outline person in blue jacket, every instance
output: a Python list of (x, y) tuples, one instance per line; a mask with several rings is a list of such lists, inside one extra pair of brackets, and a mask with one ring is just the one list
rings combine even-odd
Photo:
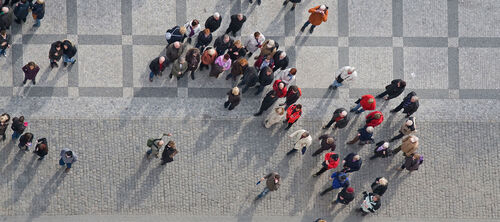
[(322, 196), (328, 192), (334, 190), (334, 189), (345, 188), (349, 186), (350, 184), (349, 179), (346, 173), (342, 172), (334, 172), (329, 179), (332, 180), (332, 186), (326, 189), (320, 193), (320, 196)]

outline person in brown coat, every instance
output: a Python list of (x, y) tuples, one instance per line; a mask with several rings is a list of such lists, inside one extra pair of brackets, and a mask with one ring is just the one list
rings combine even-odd
[(413, 134), (417, 132), (416, 127), (416, 121), (415, 117), (409, 117), (409, 118), (401, 127), (399, 131), (399, 134), (390, 139), (390, 142), (392, 142), (396, 140), (401, 139), (403, 136)]
[(328, 7), (324, 5), (320, 5), (315, 7), (308, 10), (309, 14), (310, 12), (311, 14), (309, 17), (308, 22), (307, 20), (299, 31), (304, 32), (305, 28), (310, 24), (311, 24), (311, 28), (309, 30), (310, 33), (312, 33), (315, 27), (319, 25), (323, 22), (327, 22), (328, 12)]
[(279, 189), (280, 185), (280, 176), (278, 173), (274, 172), (273, 172), (261, 178), (257, 185), (261, 183), (261, 181), (267, 180), (266, 181), (266, 186), (262, 192), (258, 195), (256, 199), (259, 199), (263, 197), (270, 191), (275, 191)]
[(421, 165), (423, 161), (423, 157), (419, 154), (415, 153), (409, 156), (405, 157), (405, 160), (402, 166), (397, 170), (401, 170), (406, 169), (411, 172), (419, 169), (419, 165)]
[(3, 113), (0, 117), (0, 134), (2, 137), (3, 142), (6, 138), (6, 137), (5, 133), (9, 125), (10, 117), (10, 115), (6, 113)]
[(263, 57), (267, 57), (265, 56), (271, 55), (271, 58), (275, 54), (277, 50), (277, 46), (275, 41), (273, 40), (269, 40), (268, 38), (262, 45), (261, 50), (259, 55), (254, 57), (254, 59), (257, 59), (262, 56)]
[(166, 145), (163, 152), (162, 151), (161, 161), (161, 165), (165, 165), (165, 164), (173, 161), (174, 160), (173, 158), (178, 152), (177, 148), (176, 150), (176, 145), (174, 141), (169, 141)]
[(62, 58), (63, 52), (62, 42), (61, 41), (57, 41), (53, 43), (52, 42), (49, 52), (49, 56), (50, 64), (51, 68), (58, 67), (58, 66), (57, 62)]
[(239, 104), (241, 99), (240, 96), (240, 91), (238, 87), (235, 87), (227, 93), (228, 97), (228, 100), (224, 103), (224, 107), (227, 108), (229, 109), (227, 110), (232, 110)]
[(23, 85), (26, 84), (27, 80), (32, 80), (33, 85), (37, 84), (36, 83), (36, 79), (35, 81), (36, 76), (40, 69), (38, 65), (31, 61), (32, 62), (30, 62), (22, 68), (23, 71), (25, 75), (24, 82), (23, 80)]
[(211, 48), (210, 49), (206, 49), (203, 53), (202, 57), (201, 58), (201, 63), (199, 69), (201, 71), (205, 68), (207, 68), (208, 69), (211, 64), (214, 63), (214, 62), (218, 55), (215, 49)]
[(405, 156), (410, 156), (414, 153), (415, 153), (418, 148), (419, 142), (419, 138), (415, 136), (411, 135), (401, 140), (403, 141), (401, 145), (398, 148), (394, 149), (393, 154), (395, 154), (402, 150), (403, 151)]
[(194, 73), (198, 67), (198, 65), (200, 62), (201, 58), (200, 53), (200, 49), (196, 48), (192, 48), (188, 50), (186, 54), (185, 59), (187, 61), (187, 65), (188, 67), (187, 71), (190, 71), (191, 77), (194, 81), (195, 78)]
[(172, 63), (180, 57), (184, 51), (185, 45), (177, 41), (167, 46), (166, 50), (166, 54), (168, 61), (167, 66), (171, 63)]
[(237, 60), (232, 64), (230, 73), (226, 76), (226, 80), (228, 80), (232, 77), (234, 81), (237, 81), (242, 74), (243, 76), (243, 74), (248, 67), (248, 63), (246, 59), (244, 58), (240, 58)]
[(336, 148), (335, 139), (327, 134), (323, 134), (325, 135), (321, 135), (318, 139), (322, 142), (320, 142), (320, 148), (313, 153), (312, 156), (315, 156), (322, 153), (323, 151), (330, 150), (333, 152)]

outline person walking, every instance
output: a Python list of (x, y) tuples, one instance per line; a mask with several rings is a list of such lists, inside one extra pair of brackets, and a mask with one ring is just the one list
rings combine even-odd
[(13, 130), (12, 139), (13, 140), (15, 140), (19, 138), (23, 133), (28, 124), (27, 122), (24, 122), (24, 116), (19, 116), (21, 117), (14, 117), (12, 120), (12, 124), (11, 129)]
[(279, 69), (284, 70), (288, 67), (289, 61), (289, 59), (286, 53), (286, 52), (280, 50), (276, 52), (273, 58), (274, 62), (274, 65), (273, 72), (277, 71)]
[(176, 76), (177, 80), (178, 80), (183, 77), (188, 68), (188, 66), (184, 57), (181, 57), (175, 61), (172, 67), (171, 72), (169, 76), (169, 78), (173, 78), (171, 77)]
[(357, 171), (361, 168), (362, 162), (361, 156), (355, 153), (349, 153), (343, 160), (343, 169), (340, 171), (347, 173), (349, 173)]
[(19, 139), (19, 143), (18, 145), (19, 149), (24, 150), (22, 151), (27, 151), (30, 149), (28, 148), (32, 146), (32, 143), (34, 136), (32, 133), (26, 132), (28, 133), (24, 133)]
[(337, 198), (336, 200), (331, 203), (334, 204), (340, 203), (346, 205), (350, 203), (354, 198), (355, 194), (354, 193), (354, 188), (352, 187), (347, 187), (340, 190), (342, 191), (338, 193)]
[(9, 30), (12, 23), (12, 14), (8, 7), (2, 7), (0, 14), (0, 30)]
[(294, 85), (293, 85), (288, 88), (286, 96), (286, 100), (284, 103), (280, 104), (280, 106), (285, 105), (285, 110), (293, 104), (297, 102), (297, 101), (301, 96), (301, 90), (298, 86)]
[(230, 69), (232, 62), (230, 58), (229, 54), (225, 54), (219, 56), (212, 65), (211, 68), (209, 75), (213, 77), (219, 78), (221, 73), (225, 71)]
[(68, 40), (64, 40), (62, 43), (63, 47), (63, 65), (66, 67), (68, 63), (74, 64), (77, 61), (75, 60), (77, 59), (73, 58), (76, 54), (77, 53), (77, 49), (73, 44), (72, 42)]
[(33, 152), (37, 155), (39, 156), (39, 159), (37, 160), (43, 160), (44, 158), (48, 153), (48, 146), (46, 138), (41, 138), (37, 140), (37, 144)]
[(308, 22), (307, 20), (299, 31), (304, 32), (306, 27), (310, 24), (311, 24), (311, 28), (309, 29), (309, 33), (313, 33), (315, 27), (319, 25), (323, 22), (326, 22), (328, 17), (328, 7), (324, 5), (320, 5), (313, 8), (311, 8), (307, 11), (312, 14), (309, 17)]
[(230, 36), (226, 34), (222, 36), (221, 36), (216, 39), (214, 43), (214, 47), (218, 55), (224, 55), (229, 48), (233, 45), (233, 41), (230, 37)]
[(263, 100), (260, 107), (258, 112), (253, 115), (255, 116), (259, 116), (270, 107), (278, 100), (278, 97), (276, 91), (272, 90), (270, 90), (263, 99)]
[(282, 121), (285, 117), (285, 109), (282, 107), (275, 107), (272, 112), (271, 111), (264, 122), (264, 126), (267, 128), (269, 128), (273, 125)]
[(286, 84), (281, 81), (281, 80), (278, 79), (274, 81), (273, 86), (273, 90), (276, 91), (278, 98), (281, 98), (286, 96), (287, 92)]
[(295, 83), (297, 70), (296, 68), (289, 68), (277, 74), (275, 74), (276, 79), (278, 79), (280, 80), (288, 86), (289, 86)]
[(367, 193), (366, 191), (364, 192), (363, 193), (363, 201), (360, 208), (359, 209), (360, 212), (362, 212), (362, 216), (366, 216), (369, 213), (375, 213), (375, 211), (379, 209), (381, 205), (380, 199), (380, 195), (372, 193)]
[(161, 165), (164, 165), (175, 160), (173, 158), (178, 152), (177, 148), (176, 150), (176, 145), (174, 141), (169, 141), (166, 145), (162, 153), (161, 161)]
[(225, 34), (229, 34), (231, 32), (234, 38), (235, 36), (236, 38), (236, 33), (241, 29), (247, 18), (243, 14), (239, 13), (241, 14), (236, 14), (231, 16), (230, 18), (230, 22), (229, 26), (225, 32)]
[(148, 142), (149, 143), (149, 141), (153, 141), (149, 144), (148, 145), (150, 148), (146, 153), (147, 159), (151, 159), (153, 155), (156, 158), (160, 157), (159, 156), (159, 152), (161, 148), (164, 144), (164, 142), (162, 138), (158, 138), (160, 139), (149, 139)]
[(348, 122), (350, 121), (347, 110), (344, 108), (339, 108), (335, 110), (331, 119), (326, 125), (321, 128), (326, 129), (330, 128), (333, 124), (333, 130), (340, 129), (341, 129), (347, 126)]
[(339, 159), (339, 155), (333, 152), (330, 152), (325, 154), (325, 159), (322, 163), (322, 167), (319, 171), (314, 174), (313, 173), (313, 177), (316, 177), (328, 170), (333, 169), (337, 167), (340, 161)]
[(57, 41), (53, 43), (52, 42), (49, 52), (50, 66), (51, 68), (58, 67), (59, 67), (57, 62), (62, 58), (63, 52), (62, 43), (61, 41)]
[(191, 44), (193, 38), (201, 31), (201, 26), (200, 28), (199, 21), (196, 19), (193, 20), (185, 24), (184, 27), (185, 27), (187, 31), (186, 32), (188, 38), (187, 41), (188, 44)]
[(192, 48), (188, 50), (186, 54), (185, 59), (187, 63), (187, 71), (190, 71), (191, 79), (193, 80), (195, 79), (195, 75), (194, 74), (197, 68), (198, 68), (198, 64), (200, 64), (201, 59), (200, 52), (201, 50), (196, 48)]
[(376, 108), (376, 103), (375, 99), (372, 95), (369, 94), (365, 95), (364, 95), (354, 103), (358, 104), (353, 108), (349, 111), (351, 112), (355, 112), (357, 114), (364, 112), (366, 110), (375, 110)]
[(72, 167), (73, 164), (78, 160), (78, 156), (74, 152), (67, 148), (63, 148), (60, 153), (60, 157), (61, 157), (59, 161), (59, 165), (62, 166), (66, 165), (66, 169), (65, 170), (66, 173), (69, 172)]
[(235, 40), (237, 41), (234, 41), (232, 46), (229, 48), (227, 53), (229, 54), (232, 61), (235, 61), (239, 59), (239, 58), (243, 58), (246, 54), (246, 50), (240, 40)]
[(185, 45), (178, 41), (171, 44), (166, 47), (166, 56), (168, 60), (166, 65), (169, 66), (169, 63), (173, 63), (179, 58), (180, 58), (185, 49)]
[(239, 80), (248, 67), (248, 63), (246, 59), (244, 58), (240, 58), (233, 63), (232, 64), (230, 72), (226, 77), (225, 79), (228, 80), (233, 77), (233, 81), (235, 81)]
[[(245, 86), (242, 91), (242, 93), (244, 93), (251, 87), (255, 86), (259, 79), (257, 75), (257, 70), (253, 67), (248, 67), (248, 64), (245, 69), (244, 67), (243, 78), (242, 76), (241, 81), (238, 85), (238, 86), (242, 87), (241, 86), (245, 85)], [(233, 65), (235, 64), (234, 62)]]
[(175, 42), (178, 42), (183, 43), (186, 37), (187, 37), (186, 32), (187, 31), (186, 27), (182, 26), (181, 27), (177, 26), (174, 26), (174, 27), (166, 31), (166, 32), (165, 36), (168, 44), (167, 46)]
[(379, 177), (375, 179), (375, 180), (371, 185), (372, 192), (381, 196), (385, 193), (388, 187), (388, 180), (384, 177)]
[(256, 50), (262, 47), (262, 43), (263, 44), (265, 40), (265, 36), (259, 32), (257, 31), (251, 36), (250, 37), (245, 44), (245, 47), (248, 52), (246, 56), (251, 57)]
[(397, 154), (399, 151), (403, 151), (404, 155), (408, 157), (409, 156), (410, 156), (417, 151), (419, 144), (419, 138), (413, 135), (411, 135), (406, 137), (402, 140), (402, 144), (400, 146), (393, 150), (393, 154)]
[(419, 166), (423, 163), (423, 156), (419, 155), (421, 154), (414, 153), (409, 156), (406, 156), (404, 161), (401, 167), (397, 169), (400, 170), (407, 169), (410, 173), (416, 170), (418, 170)]
[(162, 73), (166, 67), (166, 58), (163, 56), (161, 56), (156, 58), (151, 61), (149, 67), (151, 71), (149, 75), (149, 81), (152, 82), (155, 75), (158, 76), (162, 76)]
[(318, 138), (321, 142), (320, 143), (320, 148), (313, 153), (312, 156), (316, 156), (324, 151), (329, 150), (333, 152), (336, 148), (335, 139), (327, 134), (323, 134)]
[(335, 90), (339, 87), (343, 85), (344, 81), (346, 81), (350, 82), (358, 77), (357, 76), (356, 68), (349, 66), (344, 66), (338, 70), (336, 77), (334, 81), (329, 87), (329, 89)]
[(207, 28), (206, 28), (199, 34), (197, 38), (197, 42), (195, 46), (197, 48), (201, 51), (205, 51), (203, 50), (211, 43), (212, 39), (212, 35), (209, 29)]
[(412, 114), (416, 112), (419, 106), (419, 99), (414, 91), (411, 91), (396, 108), (391, 110), (390, 112), (393, 113), (399, 112), (402, 108), (403, 109), (403, 113), (406, 113), (406, 118), (410, 117)]
[(265, 86), (272, 84), (274, 79), (273, 74), (272, 76), (273, 72), (272, 69), (269, 67), (267, 67), (260, 70), (258, 79), (259, 83), (258, 89), (257, 90), (255, 94), (256, 95), (260, 94), (263, 90), (264, 90)]
[(254, 57), (254, 59), (257, 59), (262, 56), (263, 57), (267, 57), (269, 54), (272, 58), (273, 57), (277, 50), (278, 46), (276, 42), (273, 40), (269, 39), (263, 42), (260, 52), (260, 54), (259, 55)]
[(415, 117), (409, 117), (407, 121), (405, 121), (399, 130), (399, 134), (390, 139), (390, 142), (394, 142), (396, 140), (400, 139), (404, 136), (406, 135), (407, 136), (413, 134), (417, 132), (416, 127), (416, 121)]
[(215, 61), (218, 55), (215, 49), (211, 48), (204, 51), (202, 56), (201, 59), (201, 63), (199, 69), (201, 71), (205, 68), (207, 68), (208, 69)]
[(295, 141), (294, 148), (293, 148), (285, 155), (290, 155), (296, 153), (300, 148), (301, 150), (302, 155), (304, 155), (308, 146), (310, 146), (312, 143), (312, 138), (309, 133), (306, 130), (302, 129), (296, 131), (290, 135), (289, 136), (290, 138), (294, 138), (293, 140)]
[(290, 11), (294, 11), (296, 6), (296, 4), (301, 2), (301, 0), (285, 0), (283, 3), (284, 8), (289, 2), (292, 2), (293, 4), (292, 9), (291, 7)]
[(14, 21), (19, 24), (21, 24), (21, 20), (23, 23), (27, 21), (26, 20), (27, 15), (29, 14), (30, 4), (27, 0), (21, 0), (21, 1), (17, 3), (14, 9), (14, 14), (16, 17), (16, 19)]
[(299, 119), (302, 114), (302, 105), (300, 104), (292, 104), (287, 110), (286, 120), (283, 122), (288, 123), (288, 124), (285, 130), (287, 130)]
[(0, 30), (0, 56), (2, 55), (6, 57), (7, 55), (6, 51), (11, 45), (11, 35), (6, 33), (8, 32), (4, 29), (5, 30)]
[(36, 83), (36, 76), (38, 73), (40, 69), (38, 65), (31, 61), (27, 65), (23, 66), (23, 68), (22, 69), (25, 75), (25, 77), (23, 81), (23, 85), (26, 84), (27, 80), (31, 80), (34, 86)]
[(389, 100), (398, 97), (404, 91), (406, 84), (406, 82), (400, 79), (394, 79), (396, 80), (392, 80), (390, 84), (385, 87), (386, 90), (382, 93), (376, 96), (376, 98), (384, 98), (385, 100)]
[(208, 28), (211, 33), (212, 33), (216, 31), (220, 26), (222, 21), (222, 18), (218, 12), (216, 12), (206, 20), (204, 25), (207, 30)]
[(320, 196), (322, 196), (331, 191), (335, 189), (344, 188), (350, 187), (349, 186), (350, 184), (348, 176), (346, 173), (342, 172), (338, 171), (340, 172), (334, 172), (329, 179), (332, 180), (332, 185), (320, 193)]
[(366, 121), (365, 127), (366, 127), (370, 126), (375, 127), (379, 125), (383, 122), (384, 118), (382, 113), (379, 111), (375, 111), (373, 112), (372, 112), (365, 117)]
[(374, 150), (374, 154), (371, 158), (370, 156), (370, 160), (372, 160), (379, 157), (385, 158), (392, 155), (392, 151), (393, 150), (389, 149), (389, 142), (383, 141), (381, 141), (376, 144), (376, 148)]
[(10, 117), (10, 115), (6, 113), (2, 113), (4, 114), (0, 115), (0, 134), (2, 137), (2, 141), (5, 141), (6, 139), (6, 131), (9, 125)]
[(348, 144), (350, 145), (355, 143), (359, 141), (359, 145), (363, 145), (371, 143), (374, 143), (373, 137), (372, 139), (374, 128), (371, 126), (367, 126), (369, 127), (365, 127), (358, 129), (358, 133), (357, 136), (347, 143)]
[(224, 108), (228, 108), (228, 110), (232, 110), (239, 104), (241, 100), (241, 96), (240, 91), (238, 87), (234, 87), (227, 93), (228, 97), (228, 99), (224, 104)]
[(280, 176), (278, 173), (274, 172), (270, 173), (264, 177), (261, 178), (257, 184), (257, 185), (261, 183), (262, 181), (266, 180), (266, 186), (262, 192), (257, 196), (256, 200), (261, 198), (265, 196), (270, 191), (275, 191), (279, 189), (280, 185)]
[(40, 27), (41, 23), (41, 21), (44, 17), (45, 11), (45, 4), (44, 0), (36, 0), (34, 4), (31, 5), (32, 15), (33, 18), (35, 22), (33, 26), (34, 27)]

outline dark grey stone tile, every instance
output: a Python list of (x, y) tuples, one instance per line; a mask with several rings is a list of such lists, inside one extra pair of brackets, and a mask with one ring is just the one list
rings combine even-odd
[(132, 36), (133, 40), (133, 45), (165, 45), (166, 47), (167, 43), (165, 38), (166, 37), (162, 35), (160, 36), (154, 35), (156, 36), (138, 35), (134, 35)]
[(460, 37), (459, 40), (459, 47), (468, 47), (485, 48), (489, 47), (490, 48), (496, 48), (500, 47), (500, 37)]
[(134, 97), (177, 97), (177, 92), (178, 94), (177, 88), (167, 87), (143, 87), (139, 88), (134, 88)]
[[(12, 77), (13, 85), (20, 84), (24, 78), (24, 74), (21, 68), (24, 64), (23, 63), (23, 45), (15, 44), (14, 43), (11, 47), (12, 59), (12, 67), (19, 67), (17, 68), (13, 68), (12, 73)], [(16, 80), (19, 79), (21, 80)]]
[[(190, 71), (189, 71), (183, 75), (185, 76), (181, 78), (182, 79), (177, 80), (177, 87), (188, 87), (188, 82), (191, 77), (190, 76)], [(196, 73), (195, 74), (196, 76)]]
[(77, 1), (73, 0), (66, 0), (66, 14), (67, 30), (67, 34), (78, 34), (78, 22), (77, 5)]
[(132, 0), (121, 0), (121, 17), (122, 31), (122, 35), (131, 35), (132, 33)]
[(22, 43), (25, 44), (50, 44), (56, 41), (66, 39), (67, 35), (57, 34), (24, 34), (22, 38)]
[[(449, 97), (449, 90), (447, 89), (405, 89), (405, 91), (398, 97), (392, 100), (400, 101), (409, 93), (412, 91), (415, 91), (420, 99), (448, 99)], [(350, 89), (349, 90), (349, 97), (355, 99), (359, 98), (364, 95), (369, 94), (375, 96), (384, 91), (384, 89), (383, 88), (377, 89), (356, 89), (352, 88)], [(390, 83), (391, 80), (388, 80), (387, 83)]]
[(301, 98), (339, 98), (339, 94), (338, 91), (334, 90), (330, 90), (327, 88), (308, 88), (302, 89), (301, 87), (302, 94)]
[(448, 38), (444, 37), (404, 37), (403, 39), (403, 43), (405, 47), (448, 47)]
[(448, 88), (451, 89), (459, 89), (460, 76), (459, 75), (459, 49), (457, 48), (448, 48)]
[(124, 88), (125, 87), (132, 87), (133, 85), (133, 49), (132, 45), (122, 45), (122, 60), (123, 77), (122, 79)]
[(123, 95), (123, 88), (121, 87), (79, 87), (79, 96), (82, 97), (122, 97)]
[(289, 59), (289, 67), (295, 67), (296, 65), (296, 47), (294, 46), (290, 46), (292, 47), (287, 47), (285, 53), (286, 51), (287, 56)]
[(462, 99), (499, 99), (500, 91), (500, 89), (460, 89), (459, 92), (459, 98)]
[(24, 92), (28, 94), (25, 96), (32, 97), (67, 97), (68, 95), (68, 88), (66, 87), (42, 87), (33, 86), (29, 87), (24, 87)]
[(295, 11), (291, 11), (287, 10), (287, 12), (285, 12), (284, 20), (285, 30), (285, 35), (288, 36), (295, 36), (295, 28), (296, 24), (295, 17)]
[(336, 47), (338, 44), (338, 38), (336, 37), (321, 37), (306, 35), (302, 35), (304, 36), (297, 36), (295, 42), (296, 46), (325, 46)]
[(236, 0), (231, 2), (233, 2), (233, 5), (232, 3), (230, 11), (231, 13), (229, 14), (233, 15), (236, 14), (241, 13), (241, 0)]
[(185, 0), (176, 0), (176, 24), (182, 25), (186, 23), (187, 21), (186, 15), (187, 5), (187, 1)]
[(403, 1), (401, 0), (392, 0), (392, 36), (395, 37), (402, 37), (403, 35)]
[(349, 46), (352, 47), (392, 47), (392, 37), (349, 37)]
[(402, 47), (394, 47), (393, 50), (393, 79), (404, 79), (404, 51)]
[(337, 14), (338, 21), (338, 36), (343, 37), (349, 36), (349, 18), (348, 14), (349, 10), (348, 4), (348, 0), (338, 0), (338, 8), (337, 6), (338, 12), (337, 11), (338, 15)]
[[(188, 98), (224, 98), (227, 96), (227, 92), (231, 89), (225, 88), (188, 88)], [(328, 90), (328, 88), (301, 88), (302, 94), (301, 98), (339, 98), (337, 91)], [(246, 93), (242, 94), (242, 98), (259, 98), (263, 95), (254, 95), (256, 88), (250, 88)]]
[(0, 97), (11, 97), (13, 94), (13, 87), (0, 87)]
[[(188, 88), (188, 97), (191, 98), (221, 98), (226, 96), (226, 93), (230, 90), (227, 88)], [(251, 94), (251, 89), (244, 95), (246, 98), (247, 94)]]
[(122, 43), (122, 36), (120, 35), (79, 35), (78, 38), (78, 44), (81, 45), (121, 45)]
[(78, 52), (75, 56), (77, 62), (73, 64), (68, 66), (67, 70), (68, 80), (68, 86), (71, 87), (78, 87), (79, 83), (79, 72), (78, 65), (79, 67), (78, 56)]
[[(267, 36), (266, 34), (266, 40), (269, 39), (273, 40), (279, 44), (280, 48), (279, 50), (282, 50), (282, 47), (286, 46), (285, 45), (285, 36)], [(248, 39), (248, 36), (247, 37)], [(246, 41), (246, 38), (245, 39)]]
[(338, 66), (341, 67), (348, 66), (349, 64), (349, 48), (347, 47), (339, 47), (338, 50)]
[(447, 3), (447, 8), (448, 20), (447, 18), (448, 24), (448, 37), (458, 37), (459, 22), (458, 17), (458, 0), (448, 0)]
[[(382, 88), (378, 89), (374, 89), (356, 88), (349, 88), (349, 98), (355, 99), (354, 100), (353, 102), (359, 98), (364, 95), (370, 94), (374, 96), (375, 96), (378, 94), (383, 92), (385, 90)], [(388, 80), (389, 83), (392, 80)], [(382, 85), (381, 87), (383, 87)]]

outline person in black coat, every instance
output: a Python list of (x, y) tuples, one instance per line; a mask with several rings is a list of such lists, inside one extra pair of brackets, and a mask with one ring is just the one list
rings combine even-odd
[(0, 30), (6, 30), (10, 29), (10, 27), (12, 23), (12, 16), (8, 7), (2, 7), (2, 9), (0, 13)]
[(384, 99), (387, 100), (389, 100), (394, 98), (398, 96), (404, 91), (406, 84), (406, 82), (400, 79), (394, 79), (396, 80), (392, 80), (390, 84), (385, 87), (386, 90), (382, 93), (376, 96), (376, 98), (382, 98), (387, 95), (388, 96)]
[(57, 63), (61, 58), (63, 54), (63, 50), (62, 43), (61, 41), (57, 41), (53, 43), (52, 43), (50, 48), (49, 53), (50, 64), (51, 68), (58, 67), (58, 65)]
[(174, 27), (166, 31), (166, 37), (168, 45), (167, 46), (173, 43), (179, 41), (177, 42), (183, 43), (186, 37), (187, 37), (186, 32), (186, 27), (182, 26), (181, 27), (177, 26), (174, 26)]
[(325, 135), (321, 135), (318, 139), (322, 142), (320, 142), (320, 148), (313, 153), (312, 156), (316, 156), (320, 154), (324, 151), (328, 150), (335, 151), (336, 147), (335, 140), (333, 137), (328, 135), (329, 134), (323, 134)]
[(374, 150), (374, 154), (371, 158), (370, 156), (370, 160), (380, 157), (385, 158), (392, 155), (392, 151), (389, 147), (389, 142), (383, 141), (379, 141), (381, 142), (376, 143), (376, 146)]
[(33, 134), (28, 132), (24, 134), (20, 137), (18, 147), (22, 150), (28, 151), (31, 144), (33, 140)]
[[(2, 7), (7, 6), (11, 6), (20, 1), (21, 0), (4, 0), (2, 6)], [(2, 2), (1, 0), (0, 3)]]
[(4, 114), (0, 115), (0, 134), (2, 137), (3, 142), (5, 139), (6, 141), (6, 135), (5, 133), (9, 125), (10, 117), (10, 115), (6, 113), (2, 113)]
[(231, 16), (231, 21), (229, 26), (225, 33), (226, 34), (230, 33), (230, 31), (235, 38), (236, 36), (236, 32), (237, 32), (241, 29), (243, 24), (245, 23), (247, 18), (242, 14), (236, 14)]
[(33, 152), (39, 156), (39, 159), (37, 160), (42, 160), (48, 153), (48, 147), (46, 138), (41, 138), (37, 140), (37, 144), (34, 151)]
[(270, 107), (278, 100), (278, 97), (275, 90), (270, 90), (266, 95), (263, 100), (261, 104), (260, 108), (258, 112), (253, 115), (255, 116), (259, 116)]
[(34, 4), (31, 5), (32, 14), (35, 21), (35, 25), (34, 23), (33, 27), (38, 27), (40, 26), (40, 22), (44, 17), (45, 11), (45, 7), (44, 0), (36, 0)]
[(349, 118), (349, 112), (347, 112), (347, 110), (343, 108), (339, 108), (335, 110), (331, 119), (327, 125), (323, 126), (323, 129), (327, 129), (327, 128), (331, 127), (331, 125), (335, 123), (334, 128), (334, 130), (338, 128), (341, 129), (347, 126), (348, 123), (350, 119)]
[(257, 75), (257, 70), (253, 67), (247, 67), (244, 72), (244, 73), (243, 77), (241, 81), (238, 85), (240, 87), (244, 85), (246, 86), (242, 89), (242, 93), (244, 93), (251, 87), (255, 86), (259, 79)]
[(232, 110), (240, 103), (241, 99), (241, 95), (238, 87), (234, 87), (227, 93), (228, 97), (228, 100), (224, 103), (224, 107), (227, 108), (229, 109), (227, 110)]
[(266, 67), (262, 69), (261, 69), (259, 73), (259, 84), (257, 92), (254, 94), (257, 95), (259, 94), (264, 90), (265, 86), (269, 85), (273, 83), (274, 77), (272, 69), (270, 67)]
[(162, 76), (162, 73), (166, 67), (166, 62), (165, 64), (166, 59), (163, 55), (152, 60), (149, 66), (149, 67), (151, 71), (149, 77), (150, 82), (154, 81), (153, 80), (154, 75)]
[(295, 103), (300, 97), (301, 95), (301, 90), (298, 86), (294, 85), (293, 85), (289, 87), (287, 92), (286, 97), (285, 103), (280, 104), (280, 106), (285, 105), (285, 110), (289, 108), (288, 107)]
[(344, 158), (343, 163), (343, 168), (342, 172), (348, 173), (358, 171), (360, 168), (362, 164), (362, 160), (360, 156), (358, 154), (354, 153), (350, 153)]
[(231, 39), (229, 35), (225, 34), (226, 35), (221, 36), (216, 39), (214, 43), (214, 47), (218, 55), (224, 55), (227, 49), (228, 50), (233, 44), (233, 40)]
[(176, 149), (176, 145), (174, 141), (169, 141), (165, 147), (161, 157), (161, 165), (165, 165), (167, 163), (174, 161), (173, 157), (178, 153), (178, 150)]
[(410, 92), (396, 108), (390, 111), (392, 113), (398, 112), (402, 109), (404, 109), (403, 112), (407, 114), (406, 117), (407, 118), (411, 116), (414, 112), (416, 112), (419, 106), (419, 102), (415, 92), (413, 91), (411, 92)]
[(197, 42), (195, 46), (196, 48), (200, 49), (201, 52), (203, 52), (206, 46), (207, 46), (211, 43), (212, 39), (212, 35), (210, 30), (207, 28), (208, 29), (204, 29), (202, 33), (199, 34), (197, 38)]
[(220, 26), (221, 24), (222, 18), (218, 12), (217, 12), (212, 16), (211, 16), (206, 20), (205, 24), (205, 28), (209, 29), (212, 33), (216, 31)]
[(21, 0), (21, 2), (17, 3), (16, 7), (14, 9), (14, 14), (16, 17), (15, 22), (19, 24), (22, 22), (26, 22), (26, 18), (29, 13), (30, 5), (31, 4), (26, 1), (28, 0)]
[(63, 46), (63, 64), (66, 68), (68, 62), (69, 62), (72, 64), (73, 64), (77, 61), (76, 60), (75, 58), (72, 58), (76, 55), (77, 51), (76, 47), (73, 44), (73, 43), (68, 40), (65, 40), (62, 42)]
[(385, 193), (388, 187), (388, 182), (386, 178), (382, 177), (378, 177), (371, 185), (372, 192), (381, 196)]
[(284, 70), (288, 67), (289, 61), (288, 57), (287, 57), (286, 53), (280, 50), (275, 53), (273, 57), (274, 65), (273, 72), (274, 72), (279, 69)]
[(14, 117), (12, 120), (12, 124), (11, 129), (14, 131), (12, 135), (12, 140), (14, 140), (20, 137), (24, 131), (26, 127), (24, 123), (24, 116), (19, 116), (21, 117)]
[(331, 203), (335, 204), (340, 203), (345, 205), (349, 204), (352, 200), (354, 200), (355, 193), (354, 192), (354, 188), (350, 187), (346, 187), (341, 190), (342, 191), (338, 193), (337, 198), (336, 200)]

